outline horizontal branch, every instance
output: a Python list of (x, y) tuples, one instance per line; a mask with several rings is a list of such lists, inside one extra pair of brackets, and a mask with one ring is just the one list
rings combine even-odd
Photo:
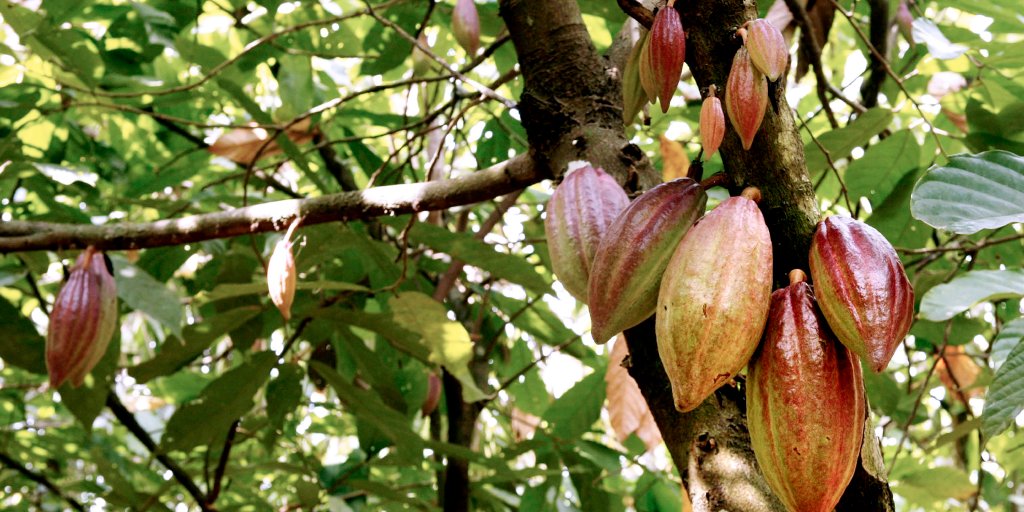
[(522, 154), (507, 161), (457, 179), (376, 187), (361, 191), (345, 192), (304, 199), (282, 200), (218, 212), (146, 223), (127, 223), (99, 225), (56, 223), (29, 221), (12, 221), (0, 223), (0, 253), (40, 250), (81, 249), (91, 245), (103, 250), (125, 250), (184, 244), (248, 234), (284, 230), (297, 218), (302, 217), (305, 225), (445, 209), (479, 202), (527, 187), (548, 177), (530, 154)]

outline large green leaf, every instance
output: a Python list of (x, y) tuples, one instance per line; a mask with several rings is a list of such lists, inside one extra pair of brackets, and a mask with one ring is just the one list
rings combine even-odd
[(925, 505), (949, 498), (963, 500), (971, 496), (976, 490), (976, 486), (970, 482), (969, 476), (961, 470), (951, 467), (943, 467), (927, 468), (921, 467), (900, 476), (896, 487), (899, 493), (908, 497), (918, 504)]
[(476, 239), (473, 235), (466, 233), (454, 233), (446, 229), (426, 223), (416, 223), (408, 234), (412, 242), (426, 245), (436, 251), (445, 253), (486, 271), (496, 277), (520, 284), (538, 293), (545, 293), (550, 291), (549, 283), (539, 274), (531, 264), (522, 257), (496, 251), (494, 247)]
[(188, 451), (197, 446), (209, 443), (215, 436), (222, 435), (234, 421), (249, 411), (254, 406), (253, 397), (269, 378), (270, 372), (277, 360), (277, 356), (272, 352), (261, 352), (254, 355), (251, 360), (227, 372), (207, 386), (196, 400), (188, 403), (176, 410), (168, 422), (161, 440), (161, 450), (167, 452), (177, 450)]
[(169, 338), (161, 345), (159, 353), (153, 358), (128, 369), (129, 374), (140, 383), (146, 383), (154, 378), (172, 373), (202, 354), (216, 339), (245, 324), (262, 312), (258, 307), (249, 306), (235, 309), (218, 314), (205, 321), (185, 327), (183, 335), (184, 341), (176, 338)]
[(1024, 271), (998, 270), (977, 270), (962, 274), (951, 281), (934, 287), (927, 291), (921, 301), (920, 312), (922, 318), (936, 322), (949, 319), (965, 311), (977, 303), (990, 300), (1024, 297)]
[(863, 157), (851, 162), (846, 171), (844, 177), (849, 196), (854, 201), (861, 197), (866, 197), (876, 206), (890, 194), (905, 175), (917, 168), (920, 163), (921, 149), (914, 136), (909, 130), (900, 130), (868, 149)]
[(1024, 342), (1018, 342), (1003, 364), (997, 371), (987, 394), (985, 406), (982, 416), (982, 430), (987, 440), (1005, 430), (1024, 409)]
[(407, 292), (391, 298), (388, 302), (394, 316), (394, 321), (406, 329), (421, 334), (423, 343), (431, 350), (430, 361), (442, 365), (462, 383), (464, 401), (473, 402), (485, 399), (487, 395), (480, 390), (469, 370), (468, 364), (473, 356), (473, 345), (468, 332), (462, 324), (448, 319), (446, 309), (439, 303), (428, 296), (417, 292)]
[(0, 357), (4, 363), (24, 369), (37, 374), (47, 374), (45, 359), (45, 340), (36, 330), (31, 321), (22, 315), (20, 311), (5, 298), (0, 295), (0, 324), (4, 328), (3, 340), (0, 344)]
[(115, 255), (110, 257), (113, 263), (118, 295), (131, 308), (145, 313), (159, 322), (175, 336), (181, 337), (183, 316), (183, 307), (177, 294), (155, 279), (143, 270), (129, 263), (122, 257)]
[[(856, 120), (845, 127), (827, 132), (817, 137), (819, 143), (827, 151), (833, 162), (846, 157), (857, 147), (865, 145), (876, 135), (884, 130), (892, 122), (893, 116), (892, 111), (882, 108), (874, 108), (860, 115)], [(814, 177), (828, 168), (828, 161), (818, 144), (811, 141), (805, 145), (806, 162), (808, 170)]]
[(994, 229), (1016, 222), (1024, 222), (1024, 158), (1005, 151), (990, 151), (976, 155), (959, 155), (951, 157), (947, 165), (932, 168), (920, 179), (912, 195), (911, 206), (913, 216), (934, 227), (960, 234), (970, 234), (985, 229)]
[(570, 389), (549, 407), (543, 417), (551, 426), (550, 434), (557, 439), (568, 440), (573, 440), (577, 439), (589, 430), (598, 419), (605, 397), (604, 371), (592, 373), (585, 377)]

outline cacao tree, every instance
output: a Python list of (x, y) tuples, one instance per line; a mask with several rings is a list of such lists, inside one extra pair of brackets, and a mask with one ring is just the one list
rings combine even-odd
[[(0, 505), (9, 510), (788, 510), (1021, 510), (1024, 378), (1024, 125), (1024, 63), (1017, 48), (1024, 31), (1016, 1), (882, 0), (673, 0), (451, 0), (185, 1), (9, 0), (0, 4)], [(682, 358), (695, 375), (716, 384), (682, 404), (673, 397)], [(822, 245), (846, 239), (817, 229), (829, 216), (869, 240), (827, 255)], [(655, 298), (734, 290), (727, 319), (714, 301), (701, 307)], [(600, 176), (599, 192), (576, 184), (587, 175)], [(685, 334), (709, 329), (696, 352)]]

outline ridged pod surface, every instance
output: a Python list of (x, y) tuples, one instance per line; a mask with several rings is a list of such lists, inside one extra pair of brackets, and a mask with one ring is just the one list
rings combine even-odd
[(545, 221), (545, 231), (554, 273), (570, 293), (580, 301), (587, 302), (590, 270), (598, 246), (605, 232), (615, 219), (629, 205), (629, 198), (615, 180), (601, 169), (587, 165), (568, 173), (552, 195), (548, 203)]
[(671, 256), (690, 227), (704, 212), (707, 196), (698, 183), (688, 178), (681, 178), (654, 187), (633, 201), (615, 220), (606, 232), (598, 247), (590, 275), (588, 301), (592, 323), (592, 333), (596, 342), (603, 343), (618, 333), (639, 323), (655, 312), (660, 281)]
[(641, 86), (647, 97), (647, 101), (653, 103), (657, 100), (658, 94), (658, 87), (651, 62), (651, 53), (650, 46), (651, 38), (649, 32), (648, 35), (641, 43), (638, 67), (638, 72)]
[(819, 306), (833, 331), (844, 345), (867, 362), (876, 373), (884, 370), (895, 351), (910, 329), (914, 313), (914, 292), (897, 254), (884, 236), (871, 226), (850, 217), (832, 216), (819, 223), (813, 238), (809, 257), (811, 274)]
[(753, 66), (746, 48), (740, 47), (734, 57), (726, 85), (725, 98), (726, 108), (730, 121), (740, 138), (744, 149), (749, 150), (760, 126), (766, 111), (768, 101), (767, 80), (764, 74)]
[(866, 411), (861, 368), (854, 355), (834, 338), (815, 304), (811, 290), (800, 271), (793, 271), (800, 274), (799, 280), (772, 294), (770, 312), (761, 346), (750, 362), (746, 389), (748, 427), (754, 452), (761, 470), (772, 489), (791, 512), (832, 512), (854, 474), (860, 452)]
[(746, 364), (757, 347), (767, 318), (772, 278), (772, 249), (769, 231), (755, 201), (738, 195), (725, 200), (690, 228), (675, 251), (662, 278), (656, 311), (656, 329), (659, 354), (671, 383), (676, 408), (682, 412), (690, 411), (737, 374)]
[(462, 46), (470, 57), (475, 56), (479, 47), (480, 37), (480, 25), (479, 16), (473, 0), (457, 0), (452, 15), (452, 30), (457, 42)]
[(716, 95), (716, 87), (711, 84), (707, 97), (704, 99), (700, 113), (699, 126), (704, 152), (703, 160), (709, 160), (720, 146), (724, 137), (725, 129), (725, 122), (724, 115), (720, 99)]
[(745, 44), (753, 65), (763, 73), (769, 81), (775, 82), (785, 73), (789, 58), (788, 48), (783, 34), (771, 23), (764, 19), (757, 19), (748, 23), (746, 27)]
[(673, 6), (665, 6), (659, 10), (652, 25), (649, 38), (649, 64), (651, 68), (656, 95), (660, 101), (663, 113), (667, 112), (672, 97), (678, 85), (685, 58), (685, 34), (678, 11)]
[(631, 51), (623, 70), (622, 82), (623, 88), (623, 121), (627, 124), (631, 123), (647, 102), (649, 98), (641, 83), (640, 74), (640, 62), (642, 50), (648, 38), (648, 32), (641, 29), (641, 35)]
[(69, 275), (68, 280), (59, 292), (52, 308), (46, 341), (46, 361), (51, 388), (57, 388), (67, 381), (74, 387), (81, 386), (85, 378), (102, 358), (117, 326), (117, 294), (115, 281), (108, 269), (103, 255), (90, 246), (78, 258)]

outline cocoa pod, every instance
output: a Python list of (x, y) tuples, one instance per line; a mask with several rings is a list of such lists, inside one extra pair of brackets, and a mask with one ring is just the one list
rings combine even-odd
[(480, 24), (478, 12), (473, 0), (457, 0), (452, 15), (452, 31), (459, 45), (463, 47), (470, 58), (474, 57), (478, 51), (480, 40)]
[(791, 285), (772, 293), (770, 312), (761, 346), (750, 362), (746, 391), (748, 427), (754, 452), (760, 468), (771, 488), (789, 510), (805, 512), (832, 512), (853, 476), (860, 454), (866, 410), (861, 367), (853, 354), (835, 339), (817, 308), (803, 272), (796, 270), (791, 273)]
[(268, 293), (271, 300), (281, 313), (285, 321), (290, 320), (291, 316), (290, 309), (294, 299), (296, 287), (296, 270), (294, 257), (292, 251), (292, 245), (291, 236), (299, 223), (297, 219), (289, 228), (284, 238), (276, 243), (275, 247), (267, 266), (267, 275)]
[(45, 346), (46, 360), (51, 388), (56, 388), (69, 381), (72, 387), (81, 387), (85, 378), (104, 356), (117, 326), (117, 299), (116, 282), (108, 269), (104, 255), (90, 246), (78, 258), (69, 275), (68, 280), (60, 290), (52, 308)]
[(773, 24), (764, 19), (757, 19), (746, 23), (744, 41), (753, 65), (765, 75), (768, 80), (773, 82), (779, 79), (787, 69), (789, 57), (789, 50), (783, 35)]
[(646, 38), (641, 45), (638, 66), (638, 72), (641, 86), (645, 93), (649, 102), (653, 104), (657, 99), (659, 90), (651, 61), (651, 51), (650, 47), (651, 39), (649, 32)]
[(831, 216), (818, 224), (810, 250), (810, 270), (819, 306), (833, 331), (844, 345), (867, 362), (876, 373), (884, 370), (895, 351), (910, 329), (914, 313), (914, 292), (896, 252), (883, 235), (869, 225), (849, 217)]
[(606, 230), (629, 203), (629, 198), (615, 180), (601, 169), (587, 165), (568, 173), (552, 195), (548, 203), (545, 221), (545, 234), (554, 272), (570, 294), (586, 304), (588, 290), (590, 270), (598, 246)]
[(429, 374), (428, 379), (427, 393), (424, 401), (421, 407), (421, 414), (425, 417), (430, 415), (437, 407), (440, 401), (442, 390), (442, 382), (438, 375), (433, 372)]
[(640, 63), (642, 51), (648, 37), (648, 32), (641, 29), (641, 35), (631, 51), (623, 70), (622, 80), (623, 92), (623, 121), (627, 124), (631, 123), (647, 102), (649, 98), (641, 83), (640, 72)]
[(711, 158), (720, 146), (724, 137), (725, 127), (725, 121), (720, 99), (716, 95), (717, 89), (715, 85), (710, 85), (707, 97), (704, 99), (700, 113), (699, 126), (704, 152), (703, 158), (705, 161)]
[(725, 100), (728, 116), (733, 127), (740, 136), (744, 150), (749, 150), (758, 131), (766, 111), (768, 101), (767, 80), (763, 73), (753, 66), (746, 48), (740, 47), (734, 57), (726, 85)]
[(707, 196), (699, 184), (687, 177), (655, 186), (633, 201), (615, 220), (607, 230), (597, 249), (590, 275), (588, 300), (592, 324), (592, 334), (596, 342), (603, 343), (619, 332), (638, 324), (654, 313), (657, 302), (659, 283), (671, 256), (690, 227), (704, 212)]
[(678, 85), (685, 57), (685, 34), (678, 11), (670, 4), (658, 10), (651, 28), (649, 39), (649, 63), (653, 79), (656, 94), (660, 102), (663, 113), (667, 112), (672, 97)]
[(695, 408), (718, 388), (730, 381), (747, 363), (757, 346), (767, 318), (772, 279), (772, 249), (769, 231), (755, 201), (760, 196), (756, 188), (747, 188), (742, 195), (725, 200), (690, 228), (673, 254), (662, 278), (656, 311), (656, 327), (658, 350), (671, 384), (675, 405), (679, 411), (686, 412)]
[(909, 44), (912, 50), (916, 45), (916, 41), (914, 40), (912, 27), (913, 25), (914, 17), (909, 8), (907, 0), (900, 0), (899, 3), (896, 14), (895, 19), (899, 32)]

